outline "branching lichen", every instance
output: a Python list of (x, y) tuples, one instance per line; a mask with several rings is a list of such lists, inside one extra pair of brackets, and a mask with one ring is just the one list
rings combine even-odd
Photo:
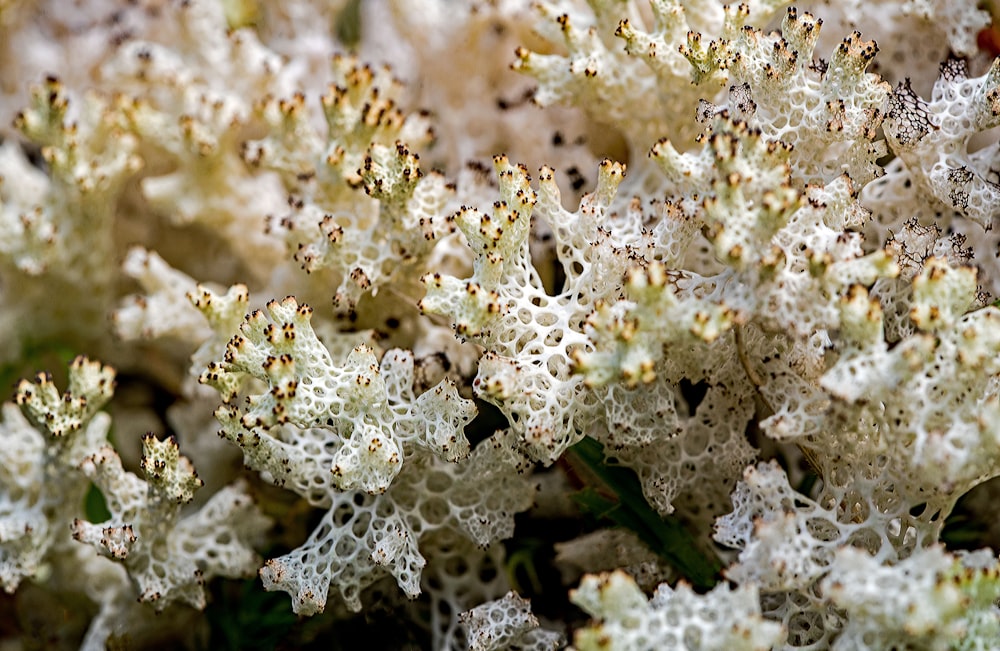
[[(365, 619), (366, 646), (495, 649), (687, 648), (728, 649), (997, 648), (997, 527), (984, 527), (1000, 467), (1000, 269), (996, 220), (1000, 198), (1000, 59), (994, 8), (966, 0), (852, 0), (794, 5), (782, 0), (474, 0), (347, 0), (15, 1), (0, 1), (0, 376), (23, 379), (0, 411), (0, 566), (6, 646), (203, 648), (228, 639), (237, 611), (291, 646), (332, 644)], [(971, 553), (941, 546), (958, 507)], [(216, 580), (257, 575), (252, 588)]]

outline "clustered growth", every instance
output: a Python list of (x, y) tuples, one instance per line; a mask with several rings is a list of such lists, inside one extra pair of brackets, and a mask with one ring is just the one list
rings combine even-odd
[(0, 611), (15, 613), (0, 629), (24, 648), (252, 647), (343, 640), (363, 622), (386, 617), (392, 631), (366, 631), (367, 646), (502, 649), (974, 649), (1000, 648), (1000, 531), (993, 523), (1000, 457), (1000, 249), (994, 225), (1000, 211), (1000, 36), (994, 3), (893, 0), (808, 3), (702, 0), (333, 0), (83, 0), (0, 1), (0, 374), (15, 392), (0, 414)]

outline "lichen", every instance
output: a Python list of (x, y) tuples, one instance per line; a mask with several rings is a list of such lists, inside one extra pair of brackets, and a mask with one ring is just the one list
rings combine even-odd
[(1000, 466), (1000, 263), (998, 257), (1000, 62), (993, 3), (904, 0), (820, 2), (687, 0), (365, 0), (0, 1), (0, 378), (16, 392), (0, 409), (0, 575), (5, 645), (100, 648), (333, 643), (365, 621), (366, 646), (497, 649), (684, 648), (752, 649), (995, 648), (998, 637), (996, 527), (985, 527)]

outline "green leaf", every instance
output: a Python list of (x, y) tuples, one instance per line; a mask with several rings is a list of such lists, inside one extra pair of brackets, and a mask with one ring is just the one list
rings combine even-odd
[(206, 613), (212, 628), (212, 647), (233, 650), (255, 650), (274, 649), (285, 640), (298, 621), (298, 617), (293, 613), (288, 595), (266, 592), (256, 579), (249, 579), (241, 582), (223, 581), (217, 594), (218, 600), (211, 604)]
[(607, 520), (636, 533), (639, 538), (674, 567), (696, 588), (706, 590), (718, 583), (722, 566), (718, 559), (705, 554), (698, 546), (693, 536), (677, 518), (662, 518), (646, 501), (639, 481), (634, 472), (626, 468), (606, 464), (603, 445), (591, 438), (587, 437), (570, 449), (571, 454), (584, 465), (589, 474), (596, 478), (597, 486), (588, 486), (573, 496), (575, 502), (598, 519)]
[(357, 47), (361, 38), (361, 5), (360, 0), (349, 0), (337, 17), (335, 23), (335, 32), (338, 39), (343, 45), (349, 49), (353, 49)]
[(524, 593), (537, 594), (542, 592), (543, 586), (538, 572), (536, 555), (541, 551), (545, 544), (543, 540), (536, 538), (514, 538), (509, 542), (505, 563), (506, 576), (513, 589), (520, 594), (524, 595)]
[(69, 346), (49, 341), (30, 341), (23, 342), (19, 354), (10, 361), (0, 365), (0, 391), (6, 392), (6, 397), (10, 396), (18, 382), (24, 378), (31, 378), (41, 370), (52, 369), (58, 380), (57, 369), (65, 369), (77, 355), (79, 351)]
[(84, 501), (84, 510), (87, 521), (94, 524), (105, 522), (111, 518), (111, 514), (108, 508), (103, 494), (95, 484), (91, 483), (85, 496)]

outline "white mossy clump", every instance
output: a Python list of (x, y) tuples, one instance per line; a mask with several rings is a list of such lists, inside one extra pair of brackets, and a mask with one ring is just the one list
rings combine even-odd
[(144, 437), (142, 466), (145, 481), (122, 469), (120, 457), (107, 445), (82, 461), (81, 470), (104, 493), (112, 519), (95, 524), (76, 518), (70, 526), (74, 539), (95, 547), (103, 554), (124, 564), (137, 588), (140, 601), (152, 602), (157, 611), (176, 600), (201, 610), (207, 605), (202, 583), (216, 576), (235, 578), (253, 575), (261, 560), (249, 545), (259, 541), (271, 524), (270, 519), (261, 514), (243, 484), (227, 487), (214, 495), (197, 513), (181, 518), (178, 512), (202, 485), (187, 459), (179, 454), (177, 443), (172, 438), (161, 441), (151, 434)]
[(459, 618), (468, 630), (469, 647), (470, 651), (498, 651), (511, 648), (539, 651), (550, 651), (561, 647), (564, 643), (562, 636), (557, 633), (540, 629), (538, 620), (532, 615), (529, 601), (520, 597), (515, 592), (508, 592), (503, 598), (483, 604), (461, 614)]
[(1000, 125), (1000, 63), (995, 62), (988, 72), (981, 77), (969, 78), (968, 64), (964, 60), (950, 59), (942, 63), (940, 76), (935, 84), (929, 103), (915, 93), (908, 80), (900, 82), (888, 100), (885, 127), (888, 142), (917, 186), (918, 195), (937, 202), (986, 228), (995, 220), (997, 200), (1000, 194), (990, 166), (992, 158), (989, 149), (969, 153), (969, 142), (974, 135)]
[[(453, 649), (673, 648), (835, 651), (870, 648), (1000, 648), (995, 527), (982, 527), (1000, 469), (1000, 228), (1000, 65), (997, 3), (908, 0), (821, 2), (689, 0), (337, 0), (0, 1), (0, 384), (16, 389), (0, 415), (0, 608), (15, 614), (0, 627), (0, 646), (78, 648), (247, 646), (280, 637), (289, 645), (323, 645), (365, 618), (371, 646)], [(244, 587), (210, 579), (249, 577)]]
[(630, 576), (620, 571), (585, 576), (579, 587), (571, 593), (571, 600), (598, 621), (595, 626), (577, 631), (573, 646), (580, 651), (648, 649), (677, 649), (765, 651), (780, 643), (784, 635), (783, 626), (763, 619), (755, 589), (751, 587), (732, 589), (722, 584), (705, 595), (698, 595), (682, 582), (673, 588), (666, 584), (661, 585), (650, 600), (638, 587)]
[[(379, 365), (372, 349), (362, 345), (353, 349), (339, 369), (310, 326), (311, 309), (290, 297), (267, 305), (271, 323), (260, 310), (250, 315), (228, 345), (223, 363), (210, 363), (201, 380), (219, 389), (228, 403), (242, 377), (255, 377), (270, 384), (269, 392), (248, 397), (246, 410), (227, 404), (217, 412), (225, 436), (245, 449), (248, 466), (267, 472), (279, 486), (291, 480), (291, 488), (304, 495), (319, 491), (360, 489), (372, 493), (384, 493), (404, 463), (404, 443), (425, 448), (444, 459), (454, 462), (468, 455), (469, 445), (461, 429), (475, 414), (473, 403), (459, 397), (453, 383), (446, 381), (418, 397), (413, 395), (413, 355), (402, 351), (388, 351)], [(298, 436), (291, 435), (290, 426), (302, 431)], [(281, 429), (278, 437), (268, 432), (276, 427)]]
[(98, 411), (113, 395), (115, 374), (113, 369), (79, 356), (73, 361), (69, 374), (69, 385), (65, 393), (60, 394), (50, 375), (40, 374), (34, 383), (24, 380), (18, 386), (16, 401), (20, 407), (7, 402), (3, 407), (3, 443), (0, 461), (0, 583), (6, 592), (14, 592), (23, 580), (35, 576), (42, 571), (47, 555), (65, 548), (69, 524), (87, 489), (87, 480), (79, 467), (85, 458), (104, 443), (110, 427), (110, 417)]
[(935, 546), (921, 550), (891, 569), (883, 566), (863, 551), (848, 547), (839, 550), (823, 586), (833, 603), (847, 611), (849, 621), (832, 647), (837, 651), (918, 644), (926, 648), (983, 648), (982, 643), (1000, 639), (1000, 615), (997, 604), (1000, 594), (997, 557), (989, 550), (952, 555)]

